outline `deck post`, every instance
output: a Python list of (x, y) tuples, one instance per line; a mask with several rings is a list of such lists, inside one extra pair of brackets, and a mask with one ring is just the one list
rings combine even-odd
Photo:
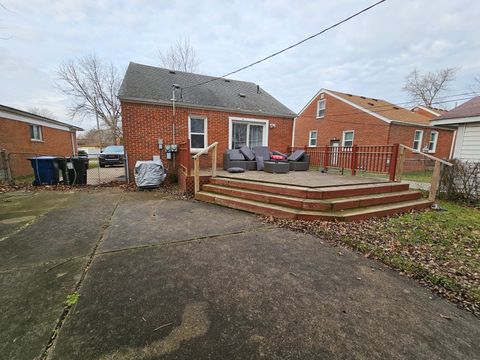
[(190, 176), (191, 174), (191, 162), (190, 143), (190, 139), (187, 139), (186, 150), (186, 160), (187, 174), (185, 175)]
[(399, 145), (399, 153), (397, 162), (396, 167), (395, 181), (401, 181), (403, 175), (405, 159), (405, 148), (403, 145)]
[(323, 162), (324, 170), (327, 171), (328, 171), (329, 163), (329, 146), (327, 145), (328, 146), (324, 146), (324, 152), (323, 150), (324, 156)]
[(358, 145), (354, 145), (352, 146), (351, 157), (351, 175), (355, 176), (356, 174), (357, 163), (358, 159), (357, 160), (358, 152)]
[(200, 168), (200, 159), (201, 158), (198, 157), (194, 158), (194, 193), (196, 194), (200, 189), (200, 174), (199, 176)]
[(395, 181), (395, 177), (397, 164), (397, 160), (399, 148), (399, 144), (393, 144), (392, 149), (390, 161), (389, 170), (389, 177), (390, 181)]
[(217, 146), (216, 144), (213, 148), (212, 157), (212, 177), (216, 177), (217, 163)]
[(432, 176), (432, 178), (429, 196), (429, 200), (431, 201), (435, 201), (440, 181), (441, 169), (442, 165), (441, 162), (437, 161), (436, 160)]

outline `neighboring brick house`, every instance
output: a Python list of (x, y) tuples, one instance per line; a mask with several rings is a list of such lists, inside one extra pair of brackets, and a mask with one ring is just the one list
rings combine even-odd
[(429, 118), (430, 119), (434, 119), (438, 117), (448, 113), (448, 111), (443, 109), (436, 108), (419, 105), (419, 106), (414, 107), (411, 111)]
[[(428, 117), (395, 105), (383, 100), (322, 89), (317, 93), (301, 111), (295, 121), (293, 146), (308, 146), (312, 147), (325, 145), (338, 146), (367, 145), (383, 145), (400, 143), (421, 151), (425, 151), (439, 158), (451, 158), (453, 131), (447, 128), (440, 128), (432, 126)], [(417, 154), (407, 153), (407, 159), (405, 165), (406, 171), (422, 170), (426, 164), (424, 158)]]
[[(192, 155), (214, 142), (218, 141), (218, 165), (222, 164), (222, 154), (228, 149), (244, 146), (268, 146), (272, 149), (286, 152), (292, 141), (293, 119), (297, 115), (255, 83), (225, 79), (217, 79), (213, 77), (143, 65), (130, 62), (119, 93), (122, 111), (122, 122), (125, 150), (128, 156), (128, 166), (131, 176), (136, 160), (151, 160), (155, 156), (160, 156), (166, 168), (173, 169), (173, 159), (166, 159), (166, 145), (186, 143), (189, 139)], [(173, 96), (175, 96), (175, 116), (173, 108)], [(163, 144), (160, 150), (159, 142)]]
[(84, 129), (55, 120), (24, 111), (2, 105), (0, 105), (0, 149), (8, 152), (11, 171), (13, 177), (28, 175), (32, 173), (32, 169), (28, 158), (37, 155), (70, 156), (75, 155), (77, 150), (76, 137), (76, 131), (81, 131)]

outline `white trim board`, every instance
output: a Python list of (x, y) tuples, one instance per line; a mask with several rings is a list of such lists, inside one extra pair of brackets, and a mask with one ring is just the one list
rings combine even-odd
[(26, 117), (13, 114), (0, 110), (0, 118), (3, 118), (7, 120), (18, 121), (34, 125), (40, 125), (40, 126), (52, 128), (66, 131), (70, 132), (72, 131), (68, 126), (64, 126), (50, 123), (50, 122), (34, 119), (26, 118)]
[(456, 118), (447, 119), (431, 120), (431, 124), (435, 126), (440, 125), (453, 125), (458, 124), (469, 123), (480, 122), (480, 116), (474, 116), (470, 117)]
[(231, 145), (232, 143), (232, 138), (233, 122), (237, 121), (240, 122), (253, 123), (264, 124), (265, 132), (264, 130), (263, 137), (263, 141), (265, 145), (263, 146), (268, 146), (269, 134), (269, 120), (259, 119), (246, 118), (240, 117), (229, 117), (228, 136), (228, 149), (232, 149)]

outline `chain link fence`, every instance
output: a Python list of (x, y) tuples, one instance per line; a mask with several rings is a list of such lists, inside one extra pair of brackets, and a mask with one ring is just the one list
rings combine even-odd
[[(126, 164), (127, 158), (126, 154), (117, 156), (100, 154), (98, 155), (89, 156), (87, 174), (87, 185), (99, 185), (111, 183), (123, 183), (127, 181), (128, 177)], [(33, 183), (34, 177), (34, 170), (30, 159), (42, 156), (51, 156), (66, 159), (66, 157), (53, 154), (47, 154), (24, 152), (8, 152), (5, 150), (0, 150), (0, 181), (7, 181), (17, 183)], [(65, 182), (60, 171), (60, 182), (65, 184)]]

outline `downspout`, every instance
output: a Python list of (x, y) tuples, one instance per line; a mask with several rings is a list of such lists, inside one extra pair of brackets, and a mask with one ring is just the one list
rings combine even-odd
[(295, 129), (297, 118), (298, 117), (295, 117), (293, 123), (292, 134), (291, 147), (293, 148), (295, 144), (294, 142), (295, 136)]
[(457, 130), (454, 130), (452, 140), (450, 152), (449, 157), (450, 160), (451, 158), (452, 160), (453, 156), (455, 145), (457, 133)]
[[(75, 131), (71, 131), (71, 135), (72, 151), (72, 156), (75, 156), (76, 151), (75, 146), (75, 141), (74, 137)], [(76, 139), (76, 134), (75, 137)]]

